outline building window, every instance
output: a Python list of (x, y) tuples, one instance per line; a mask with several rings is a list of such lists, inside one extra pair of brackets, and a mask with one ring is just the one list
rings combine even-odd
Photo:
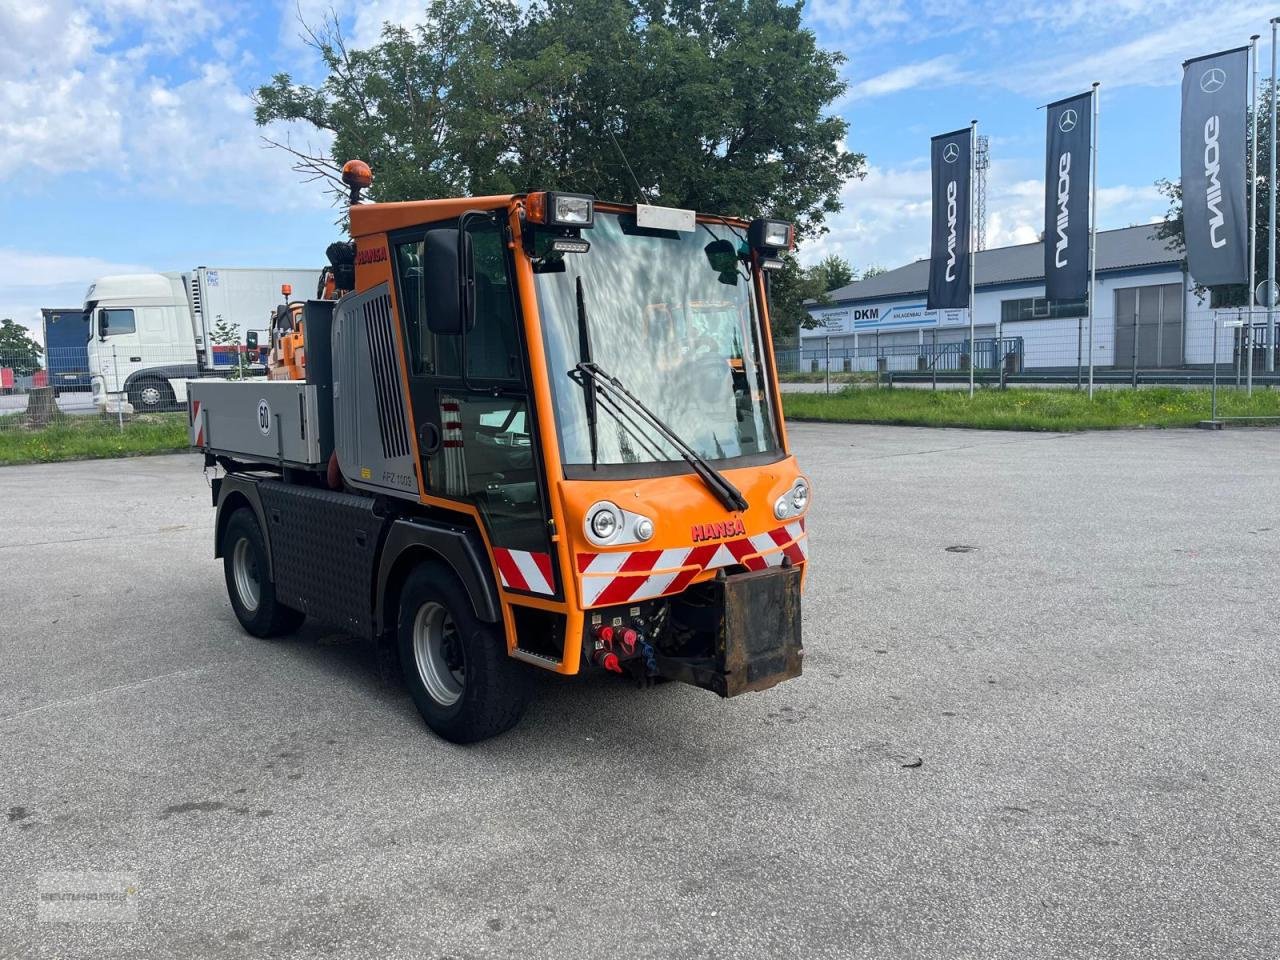
[(1082, 317), (1087, 315), (1087, 299), (1069, 300), (1049, 300), (1043, 297), (1012, 300), (1006, 300), (1001, 302), (1001, 319), (1003, 323), (1032, 320)]

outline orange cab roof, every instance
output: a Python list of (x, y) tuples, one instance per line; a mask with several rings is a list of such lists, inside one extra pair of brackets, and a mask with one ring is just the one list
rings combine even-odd
[(506, 206), (517, 195), (498, 195), (484, 197), (460, 198), (384, 203), (358, 204), (350, 208), (351, 236), (357, 237), (390, 231), (440, 220), (452, 219), (469, 210), (489, 210)]
[[(431, 222), (455, 218), (469, 210), (489, 210), (504, 207), (525, 195), (514, 194), (466, 198), (456, 198), (400, 202), (359, 204), (350, 208), (351, 236), (357, 237), (386, 232)], [(732, 215), (705, 214), (700, 212), (697, 219), (730, 223), (745, 230), (750, 222)], [(597, 201), (596, 208), (605, 212), (619, 212), (634, 211), (634, 205)]]

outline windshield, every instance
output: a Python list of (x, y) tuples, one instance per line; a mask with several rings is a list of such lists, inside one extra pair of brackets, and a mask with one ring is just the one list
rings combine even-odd
[[(591, 245), (589, 253), (564, 255), (562, 271), (555, 261), (537, 268), (536, 285), (563, 460), (567, 466), (592, 463), (586, 397), (578, 379), (571, 375), (581, 357), (575, 284), (581, 276), (592, 360), (623, 384), (704, 459), (715, 461), (777, 451), (777, 438), (764, 370), (761, 330), (748, 268), (738, 257), (742, 234), (726, 226), (700, 223), (695, 233), (636, 229), (634, 214), (598, 213), (594, 227), (582, 233)], [(682, 460), (679, 451), (666, 439), (602, 398), (596, 416), (599, 464), (635, 464)]]

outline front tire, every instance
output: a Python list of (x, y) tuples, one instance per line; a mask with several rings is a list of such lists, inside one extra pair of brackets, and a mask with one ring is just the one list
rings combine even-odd
[(170, 386), (162, 380), (150, 379), (140, 381), (129, 388), (128, 393), (129, 401), (134, 408), (135, 412), (156, 412), (171, 409), (176, 403), (174, 394)]
[(499, 735), (517, 724), (531, 696), (529, 669), (508, 656), (503, 638), (496, 626), (477, 619), (464, 589), (449, 572), (436, 564), (421, 565), (409, 575), (401, 591), (397, 635), (402, 670), (412, 698), (427, 725), (442, 738), (464, 745)]
[(294, 632), (303, 622), (305, 615), (278, 602), (273, 583), (269, 576), (270, 569), (264, 539), (255, 516), (248, 507), (240, 507), (230, 517), (223, 536), (222, 551), (227, 592), (238, 621), (248, 634), (263, 638)]

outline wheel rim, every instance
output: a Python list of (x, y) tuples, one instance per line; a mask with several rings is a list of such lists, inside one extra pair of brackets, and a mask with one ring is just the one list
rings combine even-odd
[(155, 386), (146, 386), (141, 389), (140, 396), (143, 405), (148, 406), (157, 406), (160, 402), (161, 396), (159, 388)]
[(427, 602), (420, 607), (415, 617), (413, 628), (413, 645), (417, 670), (429, 696), (443, 707), (453, 706), (461, 697), (465, 686), (465, 664), (459, 635), (451, 616), (443, 606), (434, 602)]
[(243, 537), (237, 541), (233, 551), (233, 574), (236, 590), (242, 606), (250, 613), (256, 611), (260, 601), (260, 583), (257, 561), (248, 539)]

